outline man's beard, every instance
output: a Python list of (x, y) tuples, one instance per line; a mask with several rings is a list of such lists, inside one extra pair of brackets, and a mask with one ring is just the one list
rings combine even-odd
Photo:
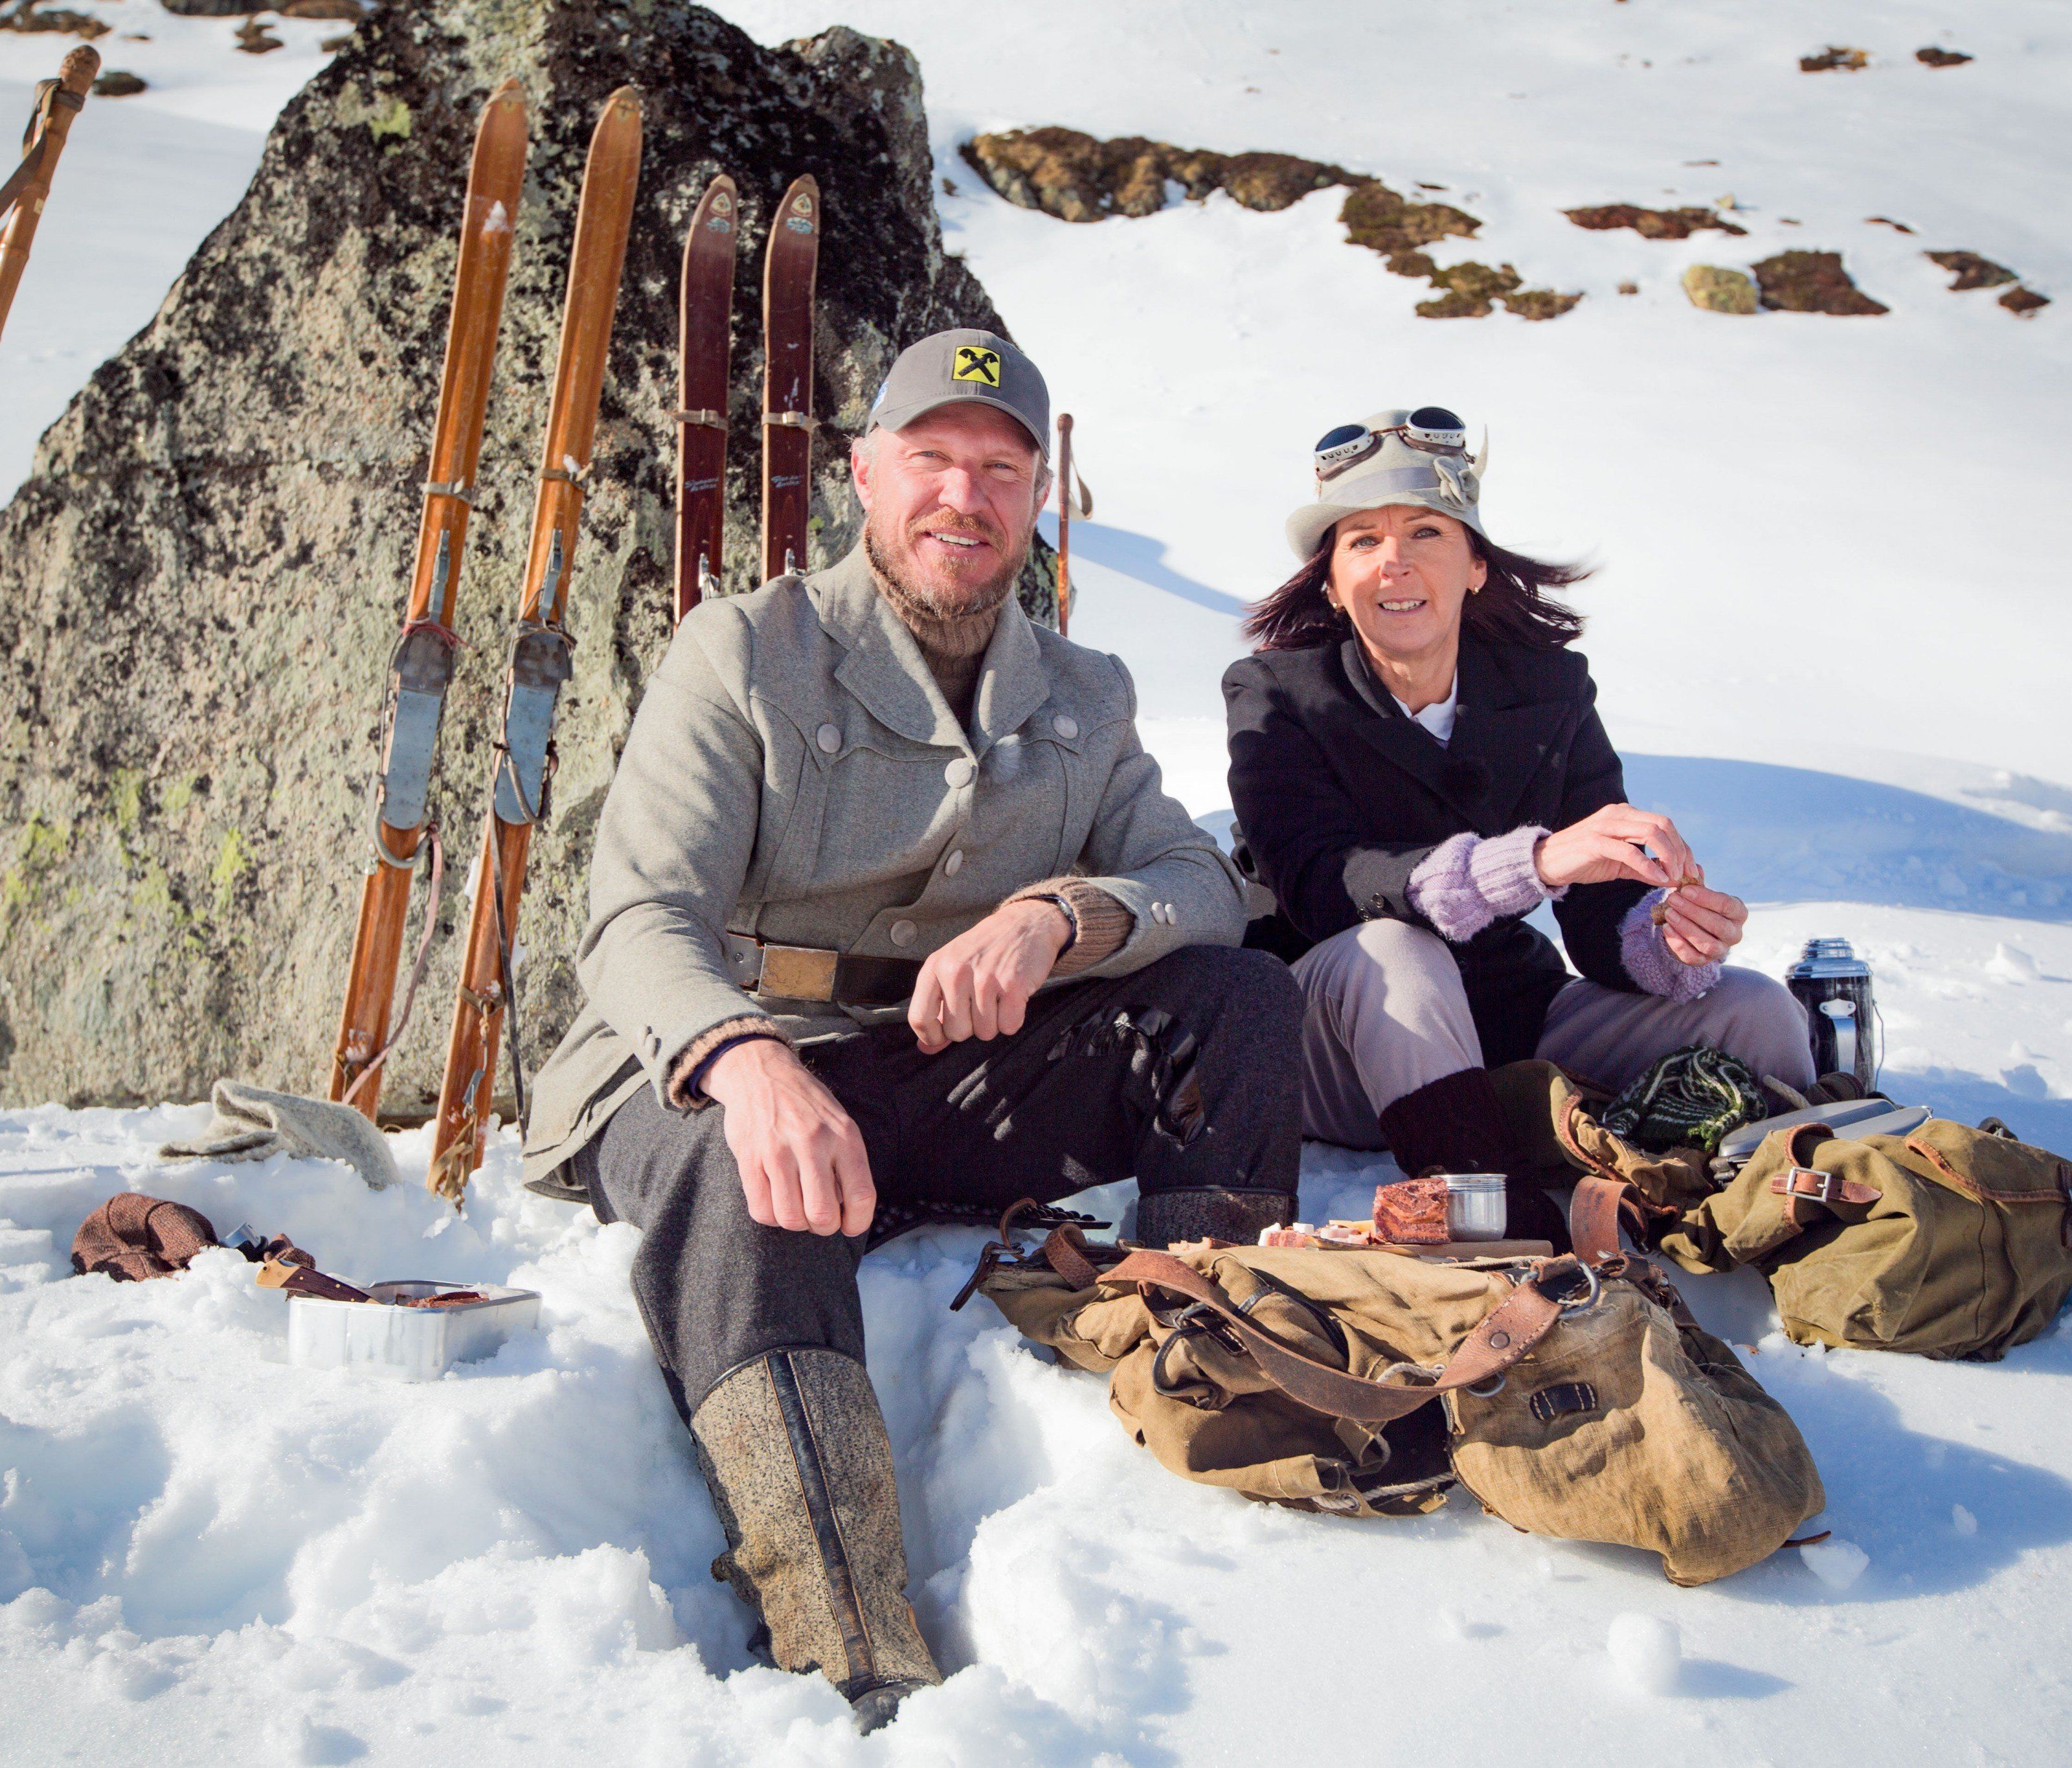
[[(865, 520), (865, 549), (882, 590), (902, 620), (931, 650), (954, 656), (974, 655), (985, 648), (997, 622), (997, 612), (1015, 586), (1029, 551), (1029, 537), (1013, 548), (1005, 532), (990, 522), (939, 513), (908, 525), (906, 545), (895, 551), (874, 514)], [(914, 567), (912, 548), (915, 537), (929, 531), (972, 532), (989, 541), (1001, 561), (991, 573), (951, 586), (924, 582)]]

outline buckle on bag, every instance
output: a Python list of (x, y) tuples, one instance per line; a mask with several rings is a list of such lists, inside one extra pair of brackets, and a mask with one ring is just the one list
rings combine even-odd
[(1772, 1180), (1773, 1190), (1792, 1198), (1803, 1198), (1825, 1206), (1832, 1205), (1840, 1195), (1844, 1181), (1841, 1174), (1825, 1173), (1812, 1169), (1795, 1166)]

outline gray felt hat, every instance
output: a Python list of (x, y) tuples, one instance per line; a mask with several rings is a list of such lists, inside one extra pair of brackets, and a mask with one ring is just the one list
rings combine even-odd
[(1364, 427), (1375, 439), (1375, 445), (1326, 479), (1319, 477), (1316, 499), (1290, 514), (1285, 526), (1286, 536), (1297, 557), (1306, 561), (1314, 556), (1326, 531), (1346, 515), (1391, 506), (1421, 507), (1456, 519), (1487, 538), (1479, 510), (1480, 482), (1489, 456), (1486, 437), (1482, 451), (1471, 458), (1465, 451), (1435, 453), (1411, 445), (1400, 430), (1412, 413), (1397, 409), (1377, 413), (1364, 420)]
[(910, 346), (894, 362), (871, 409), (865, 430), (879, 426), (897, 430), (944, 405), (964, 401), (989, 405), (1012, 415), (1030, 434), (1046, 461), (1050, 452), (1050, 413), (1046, 385), (1033, 362), (1006, 339), (989, 331), (964, 327), (935, 333)]

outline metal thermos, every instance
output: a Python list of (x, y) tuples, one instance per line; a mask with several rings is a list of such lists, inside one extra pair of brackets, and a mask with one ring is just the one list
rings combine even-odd
[(1871, 968), (1856, 956), (1846, 939), (1817, 938), (1807, 941), (1801, 957), (1786, 972), (1786, 986), (1807, 1007), (1815, 1073), (1846, 1072), (1853, 1074), (1867, 1091), (1874, 1088), (1878, 1056)]

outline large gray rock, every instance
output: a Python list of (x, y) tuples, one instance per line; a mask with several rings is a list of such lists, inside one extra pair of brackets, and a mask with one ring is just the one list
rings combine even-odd
[[(378, 706), (413, 545), (468, 156), (482, 99), (506, 75), (521, 78), (533, 105), (531, 154), (458, 621), (468, 646), (449, 699), (434, 801), (454, 878), (419, 1014), (389, 1069), (386, 1106), (421, 1112), (436, 1098), (509, 621), (516, 607), (582, 161), (600, 101), (622, 82), (643, 90), (647, 148), (574, 585), (574, 678), (563, 696), (553, 821), (536, 837), (521, 931), (528, 1060), (536, 1061), (570, 1013), (590, 841), (620, 744), (669, 631), (677, 253), (696, 198), (722, 167), (740, 183), (744, 229), (737, 290), (727, 588), (751, 586), (756, 553), (760, 260), (767, 212), (793, 175), (813, 172), (823, 191), (813, 563), (845, 549), (858, 524), (845, 447), (897, 349), (939, 327), (1001, 323), (976, 279), (940, 249), (918, 67), (905, 49), (843, 29), (771, 51), (697, 7), (546, 0), (444, 0), (383, 10), (281, 116), (247, 196), (195, 255), (149, 327), (99, 371), (39, 446), (33, 473), (0, 520), (0, 1094), (8, 1102), (124, 1103), (202, 1096), (218, 1074), (310, 1091), (326, 1079), (357, 905)], [(1024, 598), (1039, 606), (1048, 584), (1033, 565)]]

